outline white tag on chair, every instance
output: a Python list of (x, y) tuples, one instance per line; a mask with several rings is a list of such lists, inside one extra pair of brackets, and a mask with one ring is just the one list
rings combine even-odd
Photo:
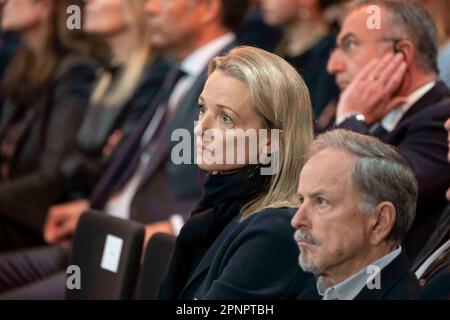
[(122, 251), (123, 243), (123, 239), (116, 236), (111, 235), (107, 235), (104, 248), (101, 264), (101, 268), (114, 273), (117, 273)]

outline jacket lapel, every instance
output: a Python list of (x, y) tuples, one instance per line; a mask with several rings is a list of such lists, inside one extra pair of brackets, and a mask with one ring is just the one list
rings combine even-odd
[(171, 135), (174, 130), (180, 128), (185, 128), (192, 133), (194, 124), (192, 115), (196, 112), (194, 108), (197, 106), (197, 101), (203, 87), (206, 77), (206, 71), (204, 71), (196, 81), (194, 85), (183, 99), (182, 102), (177, 109), (173, 118), (168, 120), (168, 122), (162, 130), (163, 132), (157, 139), (156, 145), (154, 151), (153, 151), (148, 165), (143, 174), (140, 185), (141, 187), (150, 179), (167, 157), (171, 149), (174, 144), (171, 140)]
[(381, 286), (380, 289), (375, 288), (371, 290), (366, 285), (364, 288), (355, 298), (354, 300), (380, 300), (384, 298), (409, 272), (410, 268), (406, 258), (406, 255), (402, 252), (399, 256), (394, 259), (391, 263), (381, 270), (380, 279)]
[(113, 190), (117, 190), (127, 182), (129, 177), (124, 177), (124, 173), (131, 170), (131, 175), (138, 164), (141, 139), (154, 113), (155, 107), (162, 103), (163, 99), (162, 94), (159, 94), (152, 103), (152, 106), (144, 113), (143, 118), (136, 129), (132, 131), (117, 151), (115, 159), (101, 179), (92, 193), (90, 199), (92, 208), (102, 209), (107, 200), (113, 192)]
[(443, 81), (438, 81), (432, 88), (407, 111), (400, 121), (396, 127), (398, 128), (401, 124), (419, 112), (427, 108), (440, 102), (446, 97), (450, 97), (450, 93), (449, 89)]
[(431, 256), (434, 252), (444, 240), (444, 239), (450, 232), (450, 205), (448, 205), (444, 212), (441, 216), (434, 232), (430, 235), (429, 239), (415, 259), (412, 265), (412, 270), (417, 270), (420, 266), (427, 258)]

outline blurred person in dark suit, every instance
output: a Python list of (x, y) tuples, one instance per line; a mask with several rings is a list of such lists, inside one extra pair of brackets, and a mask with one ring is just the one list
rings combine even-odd
[(292, 221), (292, 226), (296, 229), (295, 238), (300, 250), (299, 265), (304, 271), (312, 273), (317, 277), (317, 283), (301, 294), (298, 299), (349, 300), (398, 300), (415, 299), (420, 289), (418, 281), (411, 271), (402, 247), (402, 242), (414, 220), (418, 188), (414, 173), (401, 155), (392, 147), (382, 143), (378, 139), (344, 130), (334, 130), (319, 136), (313, 143), (299, 178), (298, 191), (300, 205)]
[(275, 26), (281, 28), (283, 32), (283, 37), (274, 53), (276, 53), (284, 58), (294, 66), (303, 77), (308, 87), (312, 102), (315, 118), (319, 117), (323, 109), (332, 101), (338, 98), (339, 90), (335, 83), (334, 76), (327, 73), (326, 65), (331, 50), (335, 45), (336, 34), (330, 30), (330, 26), (324, 16), (326, 10), (335, 5), (340, 5), (341, 0), (260, 0), (261, 10), (265, 23), (271, 26)]
[(128, 136), (145, 113), (154, 112), (152, 105), (171, 66), (169, 62), (162, 58), (159, 52), (151, 47), (149, 35), (150, 30), (147, 26), (145, 16), (142, 12), (146, 0), (97, 0), (88, 2), (85, 8), (85, 16), (84, 31), (106, 41), (111, 53), (108, 64), (98, 73), (97, 81), (90, 98), (90, 104), (82, 123), (77, 138), (76, 150), (62, 162), (61, 169), (64, 179), (65, 201), (87, 198), (98, 180), (113, 160), (120, 145)]
[[(120, 144), (120, 140), (126, 138), (133, 127), (143, 114), (150, 111), (151, 102), (157, 94), (169, 68), (169, 64), (156, 56), (149, 43), (149, 31), (143, 14), (144, 0), (99, 0), (87, 2), (85, 9), (84, 30), (89, 34), (106, 43), (110, 52), (107, 57), (109, 61), (99, 72), (89, 100), (89, 105), (78, 132), (74, 149), (60, 162), (60, 179), (53, 181), (42, 181), (39, 189), (50, 190), (57, 188), (63, 190), (63, 196), (58, 202), (69, 199), (73, 200), (88, 195), (95, 181), (114, 156), (115, 150)], [(36, 268), (37, 273), (23, 274), (24, 265), (17, 265), (15, 269), (22, 274), (20, 282), (14, 285), (15, 273), (7, 272), (10, 279), (9, 287), (29, 282), (66, 267), (68, 251), (57, 246), (51, 246), (46, 248), (30, 249), (24, 252), (15, 252), (11, 254), (19, 258), (27, 256), (31, 265), (45, 258), (48, 262), (46, 268)], [(49, 202), (46, 206), (32, 208), (27, 218), (41, 224), (39, 228), (42, 232), (47, 212), (53, 203)], [(33, 194), (24, 195), (21, 196), (26, 204)], [(2, 258), (7, 260), (9, 254)], [(62, 242), (58, 245), (67, 245)], [(33, 256), (39, 257), (33, 260)]]
[(237, 33), (238, 38), (240, 43), (251, 46), (255, 46), (273, 53), (282, 36), (281, 30), (275, 26), (270, 26), (265, 23), (262, 16), (259, 4), (259, 0), (253, 0), (251, 7), (243, 22), (241, 27)]
[(144, 0), (134, 0), (132, 1), (89, 1), (85, 8), (85, 16), (84, 31), (98, 40), (104, 42), (111, 53), (106, 57), (110, 62), (103, 62), (106, 66), (97, 72), (98, 76), (89, 100), (89, 105), (81, 123), (73, 149), (60, 161), (58, 176), (51, 180), (43, 180), (34, 186), (34, 191), (43, 193), (49, 190), (61, 190), (62, 194), (59, 198), (51, 199), (46, 203), (43, 201), (41, 206), (30, 207), (28, 203), (36, 197), (36, 193), (24, 193), (15, 197), (14, 214), (26, 218), (28, 224), (33, 224), (35, 230), (42, 230), (35, 236), (41, 236), (45, 218), (50, 206), (69, 200), (74, 200), (85, 197), (90, 193), (92, 188), (115, 154), (114, 150), (122, 139), (126, 137), (134, 125), (147, 110), (151, 102), (158, 92), (169, 68), (169, 64), (156, 56), (150, 49), (148, 33), (142, 11)]
[[(198, 113), (198, 97), (206, 79), (207, 65), (211, 58), (221, 52), (225, 52), (236, 45), (234, 32), (239, 26), (246, 12), (247, 2), (235, 0), (222, 0), (193, 2), (188, 0), (178, 0), (169, 2), (157, 0), (147, 0), (144, 8), (150, 30), (150, 41), (152, 48), (163, 51), (176, 65), (167, 76), (160, 93), (148, 110), (134, 126), (128, 137), (122, 140), (110, 165), (96, 185), (89, 201), (79, 200), (57, 205), (50, 208), (44, 228), (44, 236), (47, 243), (58, 246), (69, 245), (80, 216), (89, 206), (126, 219), (133, 219), (147, 224), (146, 239), (158, 231), (177, 233), (201, 195), (202, 172), (192, 163), (175, 164), (171, 158), (171, 151), (178, 141), (171, 141), (171, 133), (177, 129), (184, 129), (188, 132), (192, 132)], [(45, 255), (29, 253), (36, 264), (53, 264), (56, 259)], [(13, 264), (12, 260), (19, 260), (18, 255), (0, 258), (0, 267)], [(47, 285), (44, 280), (38, 290), (45, 290)], [(26, 282), (18, 281), (14, 286), (8, 285), (10, 289)]]
[[(360, 0), (355, 2), (345, 19), (337, 40), (337, 45), (328, 62), (328, 71), (335, 75), (341, 93), (335, 114), (330, 127), (343, 128), (379, 137), (383, 142), (396, 146), (414, 170), (419, 184), (419, 193), (416, 219), (409, 233), (404, 240), (404, 249), (412, 264), (425, 243), (435, 228), (446, 206), (445, 191), (450, 184), (449, 165), (446, 158), (447, 153), (446, 136), (443, 124), (450, 115), (450, 92), (444, 82), (438, 80), (436, 59), (437, 45), (436, 28), (425, 11), (410, 1), (380, 1)], [(370, 5), (375, 5), (379, 10), (379, 20), (368, 10)]]
[(2, 30), (18, 33), (22, 40), (7, 66), (3, 79), (3, 94), (5, 99), (0, 126), (0, 250), (8, 250), (34, 244), (42, 243), (40, 226), (32, 216), (35, 209), (61, 198), (61, 191), (58, 187), (52, 188), (39, 188), (43, 184), (55, 185), (52, 183), (58, 179), (58, 169), (62, 159), (73, 149), (77, 132), (86, 108), (97, 65), (94, 59), (90, 57), (96, 51), (94, 45), (86, 39), (83, 32), (77, 29), (71, 30), (66, 26), (67, 8), (70, 4), (82, 5), (82, 1), (24, 0), (8, 0), (3, 9)]

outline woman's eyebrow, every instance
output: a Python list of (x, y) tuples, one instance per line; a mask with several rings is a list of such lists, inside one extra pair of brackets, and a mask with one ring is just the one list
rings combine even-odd
[[(222, 104), (216, 104), (216, 108), (217, 107), (221, 109), (225, 109), (230, 111), (238, 117), (242, 119), (241, 115), (234, 110), (230, 107), (226, 106)], [(205, 103), (205, 99), (201, 96), (199, 96), (199, 103)]]
[(235, 111), (231, 108), (230, 107), (219, 104), (215, 105), (219, 108), (228, 110), (235, 114), (237, 117), (241, 118), (241, 116)]

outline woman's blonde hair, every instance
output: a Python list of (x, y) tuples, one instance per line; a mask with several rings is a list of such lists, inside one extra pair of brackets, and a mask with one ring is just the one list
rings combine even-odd
[(130, 23), (132, 42), (135, 47), (128, 60), (122, 70), (118, 80), (112, 84), (112, 77), (110, 73), (104, 72), (97, 83), (91, 97), (91, 104), (95, 105), (100, 104), (106, 107), (120, 106), (130, 99), (138, 86), (146, 65), (150, 58), (150, 52), (149, 31), (143, 11), (145, 0), (124, 0), (124, 8), (126, 17)]
[(40, 0), (47, 2), (52, 8), (50, 14), (41, 20), (41, 24), (44, 26), (45, 34), (43, 42), (36, 52), (31, 51), (23, 42), (19, 45), (7, 67), (2, 84), (2, 88), (5, 95), (19, 106), (26, 106), (33, 103), (36, 96), (41, 93), (43, 88), (50, 80), (56, 68), (66, 54), (73, 53), (84, 56), (92, 56), (99, 59), (104, 57), (104, 51), (103, 43), (89, 37), (82, 30), (76, 29), (69, 29), (67, 26), (67, 8), (72, 5), (80, 7), (84, 6), (84, 0)]
[(280, 139), (277, 150), (279, 165), (278, 169), (272, 177), (268, 191), (253, 201), (247, 204), (242, 210), (242, 220), (266, 208), (291, 207), (298, 207), (298, 202), (296, 192), (299, 173), (304, 163), (304, 157), (313, 139), (313, 130), (312, 109), (308, 89), (299, 73), (283, 59), (266, 51), (252, 47), (243, 46), (231, 50), (226, 56), (214, 58), (209, 65), (209, 75), (217, 69), (245, 83), (249, 88), (252, 102), (258, 114), (268, 129), (280, 129)]

